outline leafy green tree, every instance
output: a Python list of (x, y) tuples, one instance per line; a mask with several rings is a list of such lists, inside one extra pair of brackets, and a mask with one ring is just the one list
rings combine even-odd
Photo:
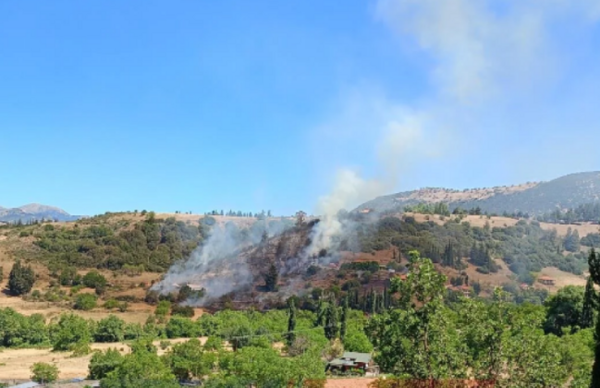
[(209, 372), (214, 361), (214, 355), (211, 353), (206, 353), (198, 339), (194, 338), (186, 342), (175, 345), (165, 357), (165, 361), (170, 368), (173, 374), (180, 380), (189, 380), (193, 377), (200, 378)]
[(343, 341), (344, 349), (351, 352), (370, 353), (373, 351), (373, 346), (369, 340), (366, 334), (361, 330), (350, 328), (346, 334)]
[(365, 328), (372, 342), (380, 350), (377, 360), (382, 369), (400, 375), (407, 375), (414, 378), (424, 379), (448, 377), (449, 371), (458, 376), (464, 375), (466, 371), (464, 361), (456, 350), (460, 345), (459, 333), (444, 308), (443, 300), (445, 277), (437, 272), (430, 260), (421, 258), (418, 252), (412, 251), (409, 256), (409, 272), (405, 281), (396, 278), (392, 280), (391, 292), (399, 293), (399, 308), (373, 317)]
[(78, 310), (86, 310), (84, 311), (90, 310), (96, 307), (97, 303), (97, 298), (95, 295), (91, 294), (83, 293), (85, 294), (78, 294), (75, 299), (74, 308)]
[(96, 328), (94, 335), (94, 340), (97, 342), (119, 342), (124, 340), (125, 332), (124, 328), (126, 323), (121, 319), (111, 314), (110, 316), (99, 321)]
[(32, 375), (31, 377), (33, 381), (44, 384), (47, 383), (51, 383), (57, 380), (59, 372), (57, 366), (47, 363), (40, 362), (32, 364), (34, 365), (31, 368)]
[(598, 297), (596, 293), (594, 288), (594, 284), (591, 276), (588, 276), (584, 296), (583, 305), (579, 325), (582, 329), (589, 328), (593, 327), (594, 315), (594, 311), (596, 310)]
[(123, 357), (117, 349), (108, 348), (105, 352), (95, 352), (90, 361), (88, 368), (89, 372), (88, 377), (89, 379), (98, 380), (102, 379), (121, 365), (123, 361)]
[(170, 319), (165, 328), (165, 331), (168, 338), (185, 338), (196, 337), (201, 334), (201, 330), (200, 326), (188, 318), (179, 316), (175, 316)]
[(115, 369), (107, 374), (107, 376), (100, 381), (100, 388), (142, 388), (147, 387), (160, 388), (174, 388), (179, 387), (174, 375), (169, 368), (154, 351), (150, 351), (146, 347), (142, 347), (128, 355), (124, 356), (122, 363)]
[(206, 341), (204, 345), (204, 349), (207, 351), (218, 351), (222, 349), (223, 348), (223, 344), (222, 339), (216, 336), (209, 336)]
[(73, 314), (62, 314), (57, 323), (51, 326), (51, 339), (54, 351), (61, 351), (72, 350), (77, 345), (86, 345), (90, 343), (92, 337), (88, 323), (82, 318)]
[(17, 260), (13, 266), (11, 271), (9, 275), (8, 288), (11, 294), (16, 296), (26, 294), (31, 291), (32, 288), (35, 281), (35, 274), (33, 270), (30, 266), (23, 266), (20, 260)]
[(168, 315), (171, 308), (171, 302), (167, 301), (168, 300), (164, 300), (159, 302), (155, 310), (155, 314), (158, 316), (164, 316)]
[(544, 327), (545, 331), (559, 336), (563, 334), (563, 330), (568, 329), (572, 332), (578, 331), (583, 307), (584, 292), (583, 287), (572, 286), (568, 286), (560, 289), (556, 294), (551, 296), (545, 303), (547, 310), (547, 318)]
[(295, 329), (296, 331), (296, 308), (294, 303), (294, 299), (289, 299), (289, 306), (288, 312), (289, 318), (288, 318), (287, 343), (290, 347), (294, 342), (296, 338)]

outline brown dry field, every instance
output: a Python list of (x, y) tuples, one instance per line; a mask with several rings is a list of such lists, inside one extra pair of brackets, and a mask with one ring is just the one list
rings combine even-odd
[(452, 202), (482, 199), (488, 198), (496, 194), (508, 194), (526, 190), (534, 187), (540, 183), (537, 182), (530, 182), (528, 183), (510, 186), (502, 186), (487, 188), (460, 190), (456, 190), (433, 188), (424, 188), (416, 191), (409, 195), (401, 196), (397, 199), (415, 199), (421, 202), (428, 202), (432, 203), (443, 202)]
[[(565, 236), (569, 228), (573, 231), (577, 230), (580, 236), (583, 237), (591, 233), (600, 233), (600, 228), (599, 224), (583, 223), (580, 225), (572, 225), (548, 223), (541, 222), (540, 227), (545, 230), (549, 230), (556, 229), (558, 236)], [(489, 220), (486, 216), (472, 215), (468, 215), (462, 220), (470, 223), (471, 226), (484, 227), (486, 223), (489, 223), (490, 227), (501, 227), (514, 226), (519, 221), (513, 218), (503, 217), (490, 217)], [(416, 213), (404, 213), (413, 217), (414, 217), (416, 221), (421, 222), (432, 221), (442, 226), (451, 216), (447, 217), (443, 220), (437, 215), (428, 215)]]
[[(0, 380), (16, 380), (29, 379), (31, 374), (30, 369), (33, 364), (37, 362), (43, 362), (53, 364), (58, 367), (60, 372), (59, 379), (68, 379), (87, 376), (88, 372), (88, 365), (93, 353), (87, 355), (82, 357), (72, 357), (70, 352), (53, 352), (49, 349), (6, 349), (0, 352)], [(96, 343), (91, 345), (92, 350), (105, 350), (111, 348), (117, 348), (121, 353), (125, 354), (130, 352), (130, 347), (125, 343)], [(158, 350), (160, 356), (166, 352), (160, 348), (160, 339), (153, 342)], [(173, 339), (167, 341), (173, 344), (187, 341), (189, 339)], [(198, 338), (202, 344), (206, 341), (205, 337)]]

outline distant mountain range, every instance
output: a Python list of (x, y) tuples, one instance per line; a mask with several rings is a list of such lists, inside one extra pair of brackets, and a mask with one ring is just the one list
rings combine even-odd
[(40, 204), (30, 204), (15, 208), (5, 208), (0, 206), (0, 222), (4, 222), (11, 223), (20, 221), (24, 223), (30, 222), (36, 220), (42, 220), (73, 221), (82, 217), (80, 216), (71, 215), (65, 211), (59, 208)]
[(585, 172), (567, 175), (547, 182), (530, 182), (518, 185), (487, 188), (482, 188), (459, 190), (440, 188), (427, 188), (393, 194), (376, 198), (359, 206), (355, 211), (365, 211), (369, 209), (377, 211), (403, 210), (405, 206), (424, 202), (429, 203), (444, 202), (452, 209), (459, 207), (466, 209), (478, 207), (485, 212), (502, 214), (503, 212), (514, 213), (523, 212), (532, 215), (541, 214), (558, 209), (576, 208), (578, 205), (600, 201), (600, 172)]

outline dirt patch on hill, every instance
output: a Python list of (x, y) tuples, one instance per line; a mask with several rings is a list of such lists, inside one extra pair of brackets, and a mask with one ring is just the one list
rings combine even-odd
[[(488, 224), (491, 228), (496, 227), (500, 228), (514, 226), (520, 221), (514, 218), (497, 216), (493, 217), (489, 217), (482, 215), (466, 215), (461, 222), (467, 222), (474, 227), (484, 227)], [(583, 237), (591, 233), (600, 233), (600, 227), (598, 224), (588, 223), (581, 223), (577, 225), (548, 223), (541, 222), (540, 227), (544, 230), (556, 230), (558, 235), (562, 237), (566, 236), (569, 229), (573, 231), (577, 230), (580, 236)], [(404, 215), (413, 217), (417, 222), (424, 223), (422, 222), (432, 221), (439, 225), (443, 225), (449, 219), (457, 216), (448, 216), (430, 215), (418, 213), (404, 213)]]
[(377, 379), (371, 378), (332, 378), (326, 380), (325, 388), (368, 388), (370, 383)]
[(440, 188), (425, 188), (413, 191), (396, 198), (398, 200), (417, 200), (420, 202), (426, 202), (430, 203), (445, 202), (445, 203), (481, 200), (497, 195), (503, 195), (510, 194), (530, 189), (538, 185), (540, 182), (531, 182), (523, 184), (508, 186), (502, 186), (487, 188), (474, 189), (456, 190)]

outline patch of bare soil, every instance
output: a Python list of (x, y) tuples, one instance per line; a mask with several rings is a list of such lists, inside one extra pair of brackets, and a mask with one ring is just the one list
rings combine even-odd
[(377, 379), (371, 378), (330, 378), (326, 380), (325, 388), (368, 388), (370, 383)]
[(537, 186), (539, 182), (531, 182), (523, 184), (510, 186), (500, 186), (496, 187), (475, 189), (455, 190), (440, 188), (425, 188), (411, 192), (409, 194), (398, 197), (401, 200), (413, 199), (422, 202), (428, 202), (432, 203), (441, 202), (452, 202), (476, 200), (480, 200), (488, 198), (495, 195), (504, 195), (526, 190)]
[[(565, 237), (569, 229), (573, 231), (577, 230), (580, 236), (583, 237), (591, 233), (600, 233), (600, 226), (597, 224), (588, 223), (572, 224), (563, 224), (547, 223), (541, 222), (540, 227), (544, 230), (556, 230), (558, 235), (558, 236)], [(469, 222), (470, 226), (484, 227), (487, 223), (491, 228), (496, 227), (508, 227), (516, 225), (519, 220), (513, 218), (497, 216), (498, 217), (489, 217), (482, 215), (468, 215), (463, 218), (462, 222)], [(422, 222), (432, 221), (439, 225), (443, 225), (449, 219), (457, 216), (448, 216), (444, 217), (437, 215), (429, 215), (417, 213), (404, 213), (405, 215), (413, 217), (418, 222), (424, 223)]]

